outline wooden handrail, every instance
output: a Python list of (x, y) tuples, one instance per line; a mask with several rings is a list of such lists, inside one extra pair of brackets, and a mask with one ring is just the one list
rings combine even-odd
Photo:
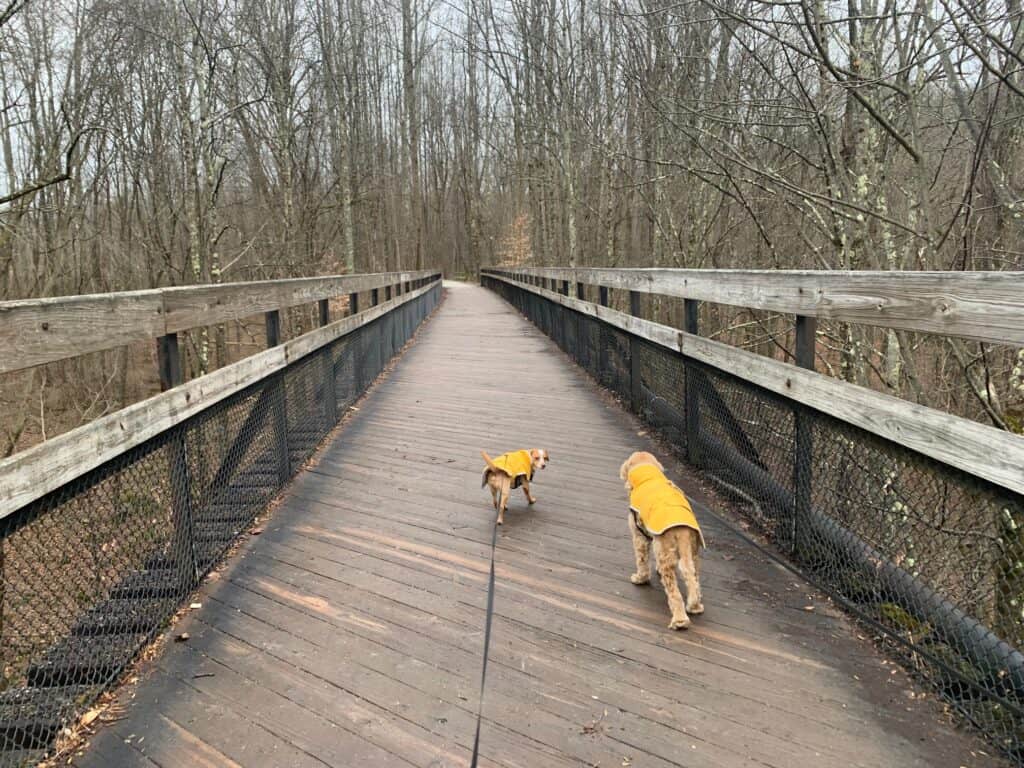
[(0, 460), (0, 519), (95, 468), (253, 384), (264, 379), (299, 359), (434, 289), (438, 281), (431, 280), (421, 287), (314, 330), (208, 374), (112, 413), (4, 459)]
[(516, 268), (490, 267), (480, 271), (506, 276), (518, 275), (676, 297), (874, 326), (944, 335), (1000, 344), (1024, 346), (1024, 272), (815, 271), (644, 269), (622, 268)]
[(535, 286), (490, 269), (489, 276), (601, 321), (654, 344), (689, 357), (871, 433), (1020, 494), (1024, 494), (1024, 437), (832, 378), (828, 376), (674, 328)]
[(412, 272), (376, 273), (174, 287), (148, 290), (0, 302), (0, 373), (15, 371), (85, 354), (114, 348), (201, 326), (207, 326), (342, 295), (351, 294), (438, 275), (436, 269)]

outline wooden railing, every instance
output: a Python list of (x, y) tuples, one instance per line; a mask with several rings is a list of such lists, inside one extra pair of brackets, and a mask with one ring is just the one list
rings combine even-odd
[(417, 272), (397, 272), (201, 285), (99, 294), (0, 302), (0, 374), (181, 332), (193, 328), (212, 325), (315, 302), (319, 302), (321, 325), (329, 319), (328, 303), (331, 298), (348, 295), (352, 312), (358, 312), (360, 293), (370, 292), (374, 304), (381, 288), (389, 299), (435, 273), (428, 270)]
[[(434, 288), (441, 274), (429, 271), (389, 273), (196, 286), (0, 303), (0, 374), (148, 339), (156, 339), (162, 384), (166, 391), (108, 415), (0, 461), (0, 519), (96, 467), (330, 343)], [(265, 313), (268, 349), (188, 382), (183, 381), (177, 332)], [(280, 337), (280, 309), (318, 301), (321, 327), (282, 344)], [(328, 302), (331, 297), (348, 295), (350, 315), (331, 323)], [(360, 312), (360, 292), (369, 292), (369, 307)]]
[(953, 272), (714, 270), (604, 268), (582, 269), (558, 268), (484, 268), (488, 271), (567, 295), (571, 285), (575, 296), (583, 285), (702, 301), (901, 330), (908, 330), (1024, 347), (1024, 272)]
[[(817, 410), (1018, 493), (1024, 493), (1024, 437), (813, 372), (814, 320), (824, 318), (1024, 347), (1024, 273), (846, 272), (631, 269), (485, 268), (481, 274), (525, 289), (642, 338), (752, 382), (783, 397)], [(703, 301), (796, 314), (797, 365), (779, 361), (698, 335), (696, 302)], [(688, 326), (682, 330), (637, 317), (640, 293), (684, 298)], [(629, 291), (633, 314), (609, 309), (608, 289)], [(582, 300), (584, 285), (599, 287), (598, 304)]]

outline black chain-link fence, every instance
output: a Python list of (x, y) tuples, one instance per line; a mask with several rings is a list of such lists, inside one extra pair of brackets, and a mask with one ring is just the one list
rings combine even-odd
[(895, 654), (1018, 764), (1024, 764), (1024, 656), (1017, 650), (1024, 642), (1024, 500), (1021, 496), (778, 395), (535, 294), (484, 275), (484, 284), (501, 294), (593, 376), (660, 432), (677, 451), (741, 501), (748, 515), (810, 579), (873, 628)]
[(163, 628), (183, 600), (310, 455), (440, 301), (440, 283), (431, 290), (331, 343), (55, 491), (0, 522), (0, 643), (3, 675), (0, 679), (0, 767), (34, 765), (55, 743), (61, 733)]

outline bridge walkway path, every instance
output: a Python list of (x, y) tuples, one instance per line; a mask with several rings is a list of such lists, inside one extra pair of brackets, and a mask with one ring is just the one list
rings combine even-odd
[(696, 503), (708, 540), (703, 579), (707, 612), (686, 632), (671, 632), (661, 587), (634, 588), (625, 494), (616, 473), (631, 450), (656, 449), (640, 424), (602, 393), (548, 340), (499, 298), (480, 287), (452, 283), (444, 304), (393, 369), (285, 493), (272, 516), (195, 598), (203, 607), (190, 611), (167, 635), (189, 634), (187, 642), (168, 642), (119, 693), (111, 719), (76, 760), (79, 766), (467, 766), (477, 705), (492, 510), (480, 482), (479, 448), (493, 453), (532, 445), (549, 449), (552, 462), (533, 485), (540, 501), (530, 510), (517, 490), (498, 538), (495, 616), (482, 734), (482, 765), (524, 768), (802, 766), (972, 766), (1000, 764), (978, 752), (979, 742), (950, 725), (934, 698), (910, 696), (916, 687), (820, 595), (719, 522), (708, 507), (721, 508), (682, 465), (665, 463)]

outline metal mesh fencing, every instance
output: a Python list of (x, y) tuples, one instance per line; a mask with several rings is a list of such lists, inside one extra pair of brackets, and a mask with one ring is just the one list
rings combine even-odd
[(0, 522), (0, 752), (0, 768), (33, 765), (53, 746), (63, 728), (84, 711), (102, 690), (116, 680), (143, 647), (166, 625), (178, 606), (298, 469), (438, 303), (440, 283), (428, 292), (340, 338), (46, 496)]
[(515, 306), (577, 362), (662, 434), (675, 450), (741, 502), (745, 513), (788, 557), (803, 574), (876, 631), (892, 653), (943, 696), (963, 718), (976, 726), (1008, 757), (1024, 765), (1024, 656), (1017, 650), (1024, 642), (1024, 500), (1021, 496), (747, 382), (513, 285), (484, 277), (486, 284)]

